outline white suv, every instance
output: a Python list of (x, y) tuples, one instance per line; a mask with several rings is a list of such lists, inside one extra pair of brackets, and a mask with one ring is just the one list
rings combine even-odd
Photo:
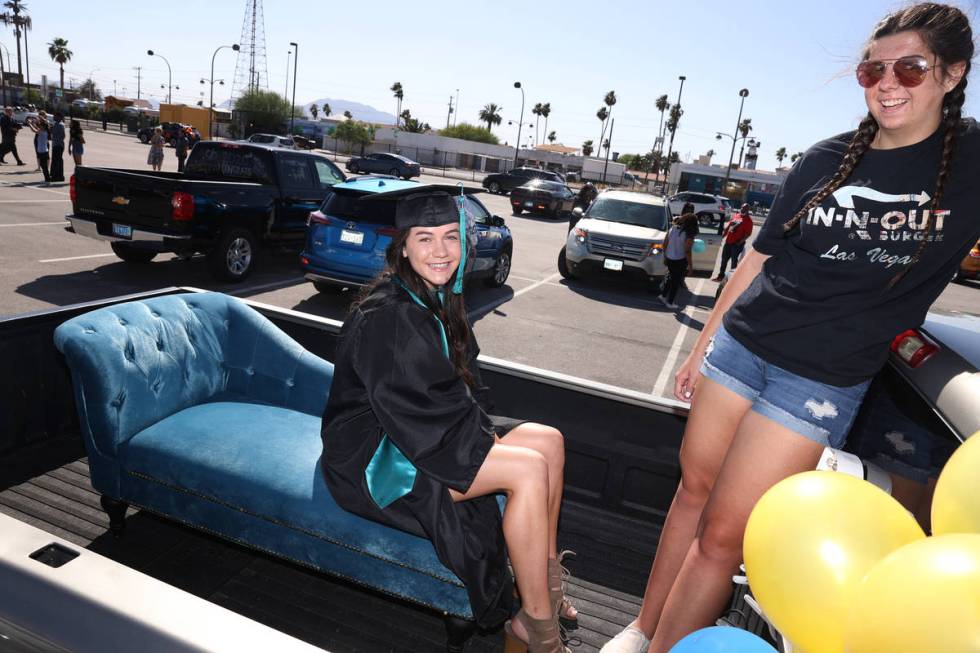
[(701, 227), (717, 226), (731, 216), (733, 210), (728, 199), (720, 196), (699, 192), (683, 191), (669, 198), (669, 207), (672, 215), (679, 215), (685, 203), (689, 202), (693, 204)]

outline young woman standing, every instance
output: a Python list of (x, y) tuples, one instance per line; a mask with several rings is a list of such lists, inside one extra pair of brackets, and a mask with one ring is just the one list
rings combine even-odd
[(676, 217), (664, 240), (664, 254), (668, 273), (662, 293), (659, 297), (660, 301), (669, 309), (677, 309), (678, 305), (675, 302), (677, 294), (689, 272), (693, 271), (693, 261), (692, 254), (694, 239), (698, 235), (699, 230), (693, 204), (685, 202), (680, 216)]
[(814, 467), (824, 446), (842, 446), (870, 380), (885, 363), (891, 338), (906, 329), (918, 326), (980, 234), (978, 167), (980, 163), (980, 133), (975, 120), (960, 117), (975, 45), (969, 21), (957, 7), (923, 2), (885, 17), (875, 29), (855, 73), (869, 111), (856, 130), (815, 144), (797, 163), (784, 182), (756, 242), (729, 281), (694, 348), (675, 376), (675, 396), (693, 402), (680, 454), (682, 474), (656, 553), (639, 618), (603, 648), (603, 653), (665, 652), (684, 635), (714, 622), (730, 596), (731, 576), (742, 558), (741, 544), (747, 519), (758, 498), (777, 481)]
[[(398, 230), (386, 252), (386, 269), (353, 305), (344, 325), (335, 357), (335, 372), (323, 421), (323, 473), (335, 501), (355, 514), (431, 539), (440, 560), (465, 583), (476, 623), (490, 629), (510, 617), (513, 586), (507, 564), (508, 554), (522, 599), (522, 609), (505, 627), (535, 653), (564, 653), (557, 619), (577, 616), (563, 594), (556, 538), (563, 483), (564, 450), (562, 435), (551, 427), (490, 415), (476, 360), (479, 349), (467, 319), (461, 291), (467, 239), (463, 197), (453, 186), (419, 186), (403, 191), (393, 191), (357, 201), (391, 201), (397, 197), (395, 219)], [(503, 492), (509, 499), (502, 519), (494, 494)]]

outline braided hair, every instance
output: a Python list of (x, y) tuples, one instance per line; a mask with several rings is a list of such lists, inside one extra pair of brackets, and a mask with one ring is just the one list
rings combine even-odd
[[(936, 56), (944, 76), (948, 74), (948, 64), (966, 62), (963, 75), (955, 87), (945, 94), (942, 105), (943, 119), (941, 124), (944, 134), (936, 186), (924, 229), (925, 233), (909, 264), (890, 280), (888, 288), (894, 287), (921, 257), (927, 245), (934, 226), (934, 216), (940, 205), (951, 166), (957, 137), (962, 125), (961, 115), (974, 49), (972, 33), (968, 18), (956, 7), (934, 3), (919, 3), (886, 16), (876, 27), (865, 49), (862, 59), (868, 59), (871, 41), (903, 32), (915, 31)], [(861, 122), (847, 149), (835, 174), (795, 215), (783, 225), (785, 234), (793, 230), (808, 213), (847, 180), (879, 132), (877, 123), (870, 111)]]

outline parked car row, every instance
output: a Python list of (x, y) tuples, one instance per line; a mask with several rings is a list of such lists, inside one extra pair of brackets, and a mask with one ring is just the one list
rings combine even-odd
[(718, 226), (732, 216), (734, 210), (728, 198), (717, 195), (690, 191), (684, 191), (671, 196), (668, 201), (672, 215), (679, 215), (685, 203), (692, 203), (700, 225), (704, 227)]

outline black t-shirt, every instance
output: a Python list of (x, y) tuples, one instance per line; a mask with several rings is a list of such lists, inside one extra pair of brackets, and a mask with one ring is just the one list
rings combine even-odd
[(770, 256), (760, 273), (724, 317), (725, 329), (748, 349), (770, 363), (804, 377), (837, 386), (853, 386), (873, 376), (886, 362), (890, 340), (903, 331), (921, 325), (927, 312), (980, 235), (980, 131), (975, 120), (969, 118), (958, 135), (951, 167), (929, 241), (920, 259), (897, 285), (888, 290), (889, 280), (907, 266), (924, 235), (926, 211), (930, 211), (940, 164), (943, 128), (922, 142), (890, 150), (868, 149), (848, 179), (785, 236), (782, 226), (835, 174), (853, 131), (813, 145), (787, 175), (753, 247)]

